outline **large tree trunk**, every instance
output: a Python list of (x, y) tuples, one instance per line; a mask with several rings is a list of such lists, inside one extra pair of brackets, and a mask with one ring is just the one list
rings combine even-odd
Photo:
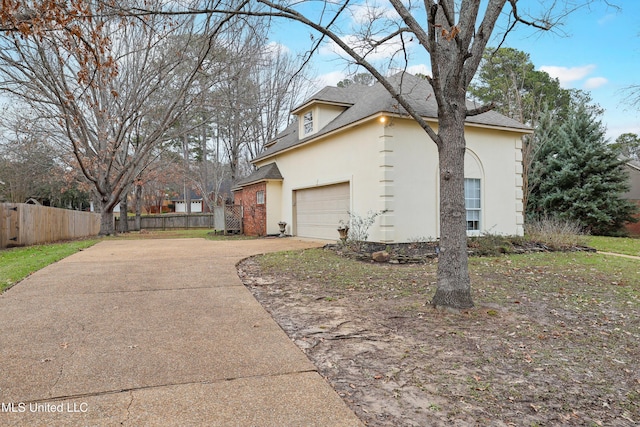
[(113, 213), (113, 208), (107, 209), (103, 204), (100, 214), (101, 216), (100, 235), (114, 235), (115, 231)]
[(466, 213), (464, 195), (464, 159), (465, 153), (464, 120), (454, 116), (465, 113), (459, 111), (454, 111), (440, 115), (438, 133), (442, 141), (439, 147), (440, 190), (440, 248), (437, 279), (437, 290), (431, 302), (433, 306), (443, 306), (462, 309), (474, 306), (471, 295), (468, 267), (467, 239), (466, 230)]
[(184, 166), (183, 189), (184, 193), (183, 195), (183, 199), (185, 206), (185, 214), (191, 214), (191, 196), (190, 175), (190, 160), (188, 140), (188, 135), (185, 134), (183, 137), (183, 160)]
[(136, 184), (135, 189), (135, 222), (134, 227), (136, 231), (140, 231), (141, 227), (141, 220), (142, 202), (143, 188), (141, 184)]
[(103, 180), (101, 187), (104, 190), (102, 194), (97, 194), (97, 200), (101, 217), (100, 235), (116, 235), (114, 216), (113, 211), (117, 201), (119, 200), (119, 194), (114, 194), (111, 188)]
[(124, 191), (120, 198), (120, 203), (119, 232), (124, 233), (128, 233), (129, 229), (128, 224), (128, 191)]

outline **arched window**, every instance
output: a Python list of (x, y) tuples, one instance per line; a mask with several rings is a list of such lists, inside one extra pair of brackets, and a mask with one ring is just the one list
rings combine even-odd
[(467, 149), (465, 155), (465, 177), (464, 184), (467, 232), (470, 235), (478, 235), (482, 228), (482, 181), (484, 174), (482, 164), (478, 156), (472, 150)]
[(480, 179), (474, 178), (465, 178), (464, 183), (465, 200), (467, 231), (480, 231), (481, 219), (481, 192)]

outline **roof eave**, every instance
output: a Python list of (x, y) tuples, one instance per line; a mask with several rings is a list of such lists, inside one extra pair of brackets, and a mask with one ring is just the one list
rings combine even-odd
[[(357, 126), (370, 121), (378, 119), (383, 116), (387, 117), (404, 118), (407, 117), (397, 113), (387, 112), (379, 112), (356, 121), (347, 124), (325, 133), (310, 136), (297, 144), (275, 152), (263, 157), (257, 157), (250, 161), (253, 164), (266, 160), (278, 155), (323, 139), (331, 136), (343, 131)], [(437, 119), (433, 118), (425, 117), (427, 121), (437, 122)]]
[[(411, 119), (411, 117), (397, 113), (386, 112), (382, 111), (377, 113), (322, 134), (318, 135), (313, 135), (292, 146), (286, 148), (275, 152), (263, 157), (257, 157), (250, 161), (253, 165), (278, 155), (320, 140), (333, 135), (337, 133), (362, 124), (372, 120), (376, 120), (383, 116), (396, 118)], [(519, 128), (470, 122), (465, 122), (465, 126), (496, 130), (506, 131), (523, 135), (534, 133), (533, 129), (527, 128)], [(438, 123), (437, 118), (425, 116), (423, 119), (432, 123)]]
[(518, 133), (524, 135), (529, 134), (533, 134), (534, 130), (530, 128), (520, 128), (505, 126), (487, 124), (470, 122), (465, 122), (466, 126), (483, 128), (497, 130), (506, 131), (514, 133)]
[(241, 189), (245, 187), (263, 182), (282, 182), (284, 178), (262, 178), (256, 180), (241, 184), (242, 185), (238, 184), (234, 185), (231, 190), (234, 191)]
[(635, 170), (640, 171), (640, 166), (637, 165), (629, 161), (625, 162), (626, 165)]
[(291, 114), (295, 115), (304, 110), (307, 109), (315, 104), (319, 104), (335, 106), (347, 108), (355, 104), (351, 103), (332, 101), (321, 100), (315, 99), (311, 99), (300, 106), (295, 108), (291, 110)]

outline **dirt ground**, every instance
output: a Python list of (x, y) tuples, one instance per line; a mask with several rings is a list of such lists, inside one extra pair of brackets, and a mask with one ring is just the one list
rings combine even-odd
[[(320, 250), (293, 261), (311, 266), (298, 272), (286, 266), (267, 268), (255, 257), (238, 264), (240, 278), (367, 426), (540, 426), (544, 425), (631, 426), (640, 424), (640, 322), (638, 318), (640, 286), (626, 275), (616, 280), (610, 272), (584, 271), (584, 260), (568, 258), (560, 266), (535, 267), (544, 260), (515, 262), (509, 257), (473, 260), (471, 266), (476, 308), (460, 312), (433, 309), (427, 303), (435, 289), (436, 259), (419, 265), (374, 264), (340, 258), (334, 251)], [(359, 270), (351, 285), (328, 286), (331, 264)]]

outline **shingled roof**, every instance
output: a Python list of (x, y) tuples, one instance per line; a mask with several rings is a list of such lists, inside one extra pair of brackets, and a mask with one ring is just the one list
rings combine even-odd
[(255, 183), (267, 180), (282, 180), (283, 178), (276, 163), (270, 163), (259, 168), (247, 177), (240, 180), (233, 186), (233, 189), (239, 188), (245, 186)]
[[(297, 121), (291, 124), (270, 143), (265, 151), (253, 160), (257, 161), (266, 158), (276, 153), (317, 138), (367, 118), (381, 113), (394, 114), (409, 116), (406, 112), (379, 82), (371, 86), (351, 85), (344, 88), (332, 87), (325, 87), (293, 110), (294, 113), (315, 102), (344, 105), (347, 109), (317, 132), (299, 140)], [(399, 73), (389, 78), (390, 83), (404, 95), (422, 117), (437, 119), (437, 104), (433, 90), (427, 80), (415, 76), (408, 73)], [(512, 129), (527, 133), (532, 130), (528, 127), (493, 110), (485, 113), (467, 118), (466, 123), (483, 126)], [(468, 101), (469, 108), (473, 108), (474, 104)]]
[(362, 91), (369, 87), (359, 84), (354, 84), (344, 87), (338, 87), (328, 86), (313, 95), (302, 104), (292, 110), (294, 114), (298, 111), (311, 104), (314, 102), (351, 106), (357, 102), (360, 99)]

